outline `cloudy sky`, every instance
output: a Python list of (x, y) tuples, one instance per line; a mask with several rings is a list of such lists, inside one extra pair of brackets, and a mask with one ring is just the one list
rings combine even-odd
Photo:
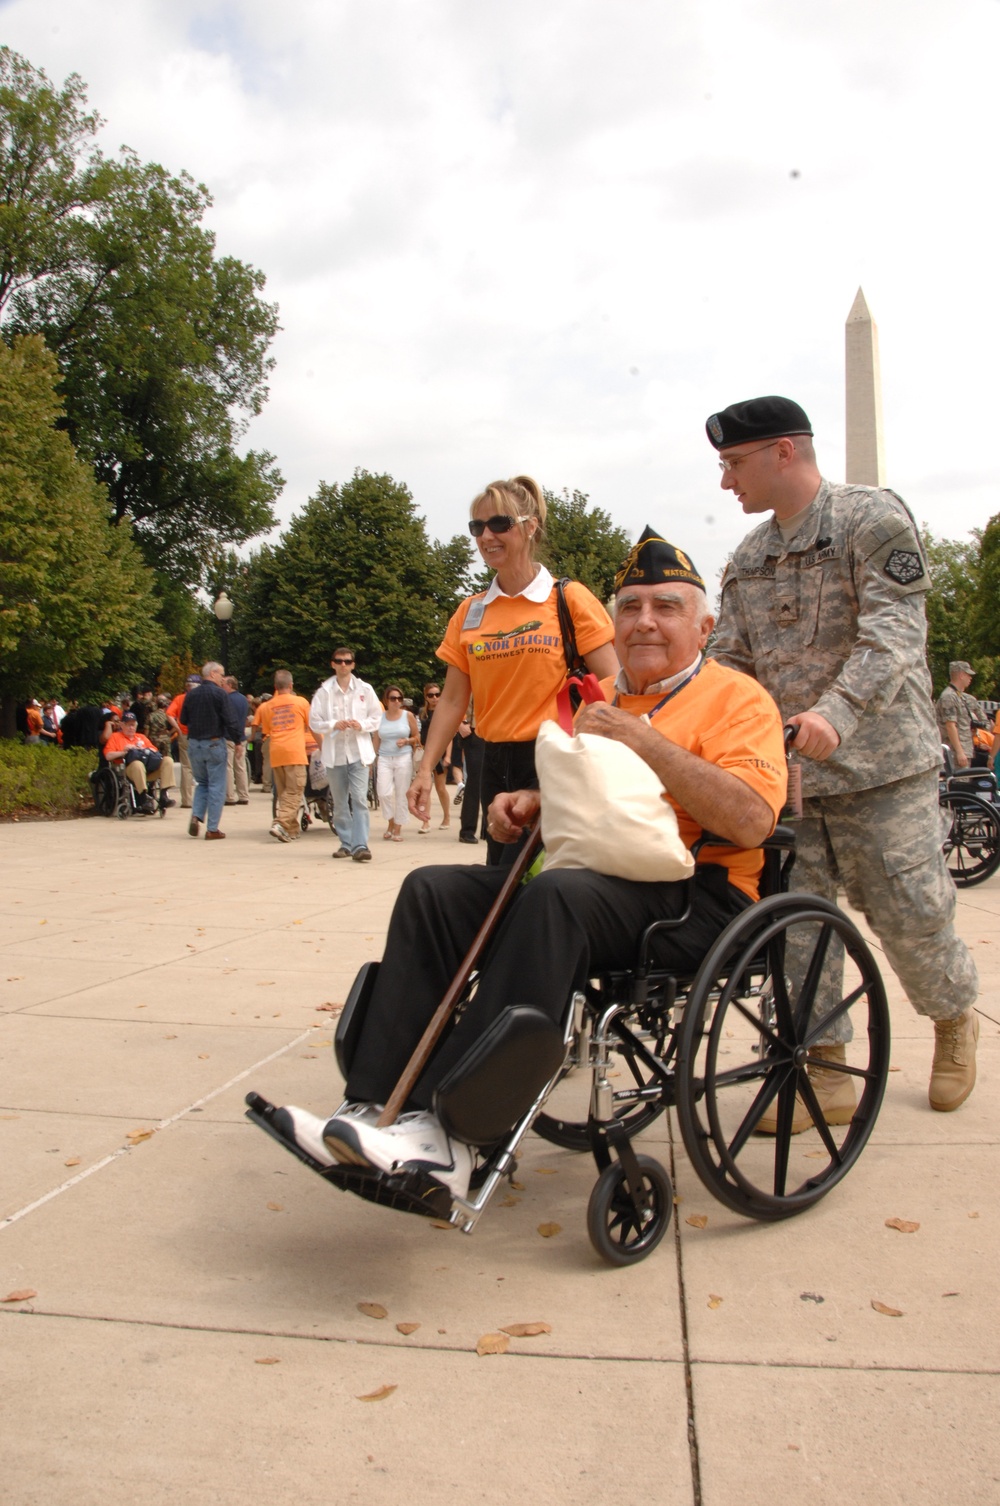
[(286, 520), (323, 481), (346, 480), (357, 465), (406, 481), (435, 538), (463, 530), (469, 500), (489, 478), (528, 471), (552, 489), (580, 488), (633, 535), (653, 521), (713, 576), (747, 527), (736, 504), (721, 492), (703, 421), (715, 408), (769, 391), (796, 397), (812, 417), (823, 471), (841, 480), (844, 466), (843, 325), (860, 284), (880, 329), (888, 480), (938, 536), (961, 537), (999, 510), (994, 424), (1000, 401), (997, 352), (996, 69), (1000, 0), (436, 0), (0, 0), (0, 38), (59, 82), (75, 70), (107, 124), (102, 142), (189, 172), (212, 190), (218, 248), (261, 267), (282, 317), (270, 401), (247, 442), (275, 452), (288, 483), (279, 508)]

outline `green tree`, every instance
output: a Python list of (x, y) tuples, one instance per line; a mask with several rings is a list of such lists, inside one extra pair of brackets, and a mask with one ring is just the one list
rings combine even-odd
[(131, 520), (135, 537), (158, 571), (189, 585), (202, 584), (210, 559), (222, 546), (243, 543), (274, 524), (273, 503), (284, 482), (268, 452), (237, 453), (251, 418), (260, 412), (267, 395), (268, 349), (277, 328), (277, 308), (262, 299), (264, 274), (232, 257), (216, 258), (214, 237), (201, 223), (212, 201), (207, 189), (185, 173), (175, 176), (123, 148), (116, 160), (104, 157), (92, 142), (101, 119), (84, 113), (86, 90), (76, 74), (57, 92), (44, 74), (7, 49), (0, 49), (0, 163), (5, 196), (0, 207), (0, 314), (13, 332), (40, 332), (57, 356), (63, 377), (65, 424), (74, 443), (106, 488), (111, 523)]
[(445, 545), (432, 544), (407, 488), (390, 477), (360, 470), (344, 485), (323, 483), (276, 545), (265, 546), (248, 560), (242, 580), (227, 585), (235, 603), (231, 657), (246, 688), (268, 689), (275, 668), (290, 668), (300, 692), (308, 696), (328, 676), (331, 650), (341, 642), (356, 650), (359, 674), (380, 688), (391, 678), (411, 689), (436, 672), (434, 655), (448, 618), (467, 588), (468, 544), (458, 536)]
[(111, 531), (106, 524), (107, 498), (88, 467), (75, 456), (69, 437), (56, 426), (61, 415), (56, 362), (39, 336), (15, 339), (12, 348), (0, 340), (0, 717), (4, 736), (13, 734), (15, 704), (30, 694), (62, 692), (74, 676), (113, 657), (121, 672), (136, 678), (162, 657), (164, 643), (156, 624), (153, 582), (126, 527)]
[(609, 514), (599, 507), (590, 505), (588, 496), (575, 488), (571, 494), (565, 488), (560, 495), (545, 490), (547, 509), (543, 560), (555, 576), (569, 576), (587, 586), (599, 600), (606, 602), (614, 593), (614, 578), (631, 546), (627, 533), (613, 524)]

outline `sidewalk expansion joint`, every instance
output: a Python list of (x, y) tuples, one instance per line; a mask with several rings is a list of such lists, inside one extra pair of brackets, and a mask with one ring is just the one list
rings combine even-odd
[[(154, 1133), (164, 1131), (194, 1111), (201, 1108), (264, 1066), (280, 1057), (313, 1036), (314, 1027), (310, 1027), (294, 1039), (237, 1074), (226, 1082), (182, 1109), (158, 1122), (154, 1127)], [(138, 1146), (124, 1145), (27, 1205), (0, 1220), (0, 1231), (40, 1208), (124, 1156), (138, 1150)]]
[[(690, 1462), (693, 1506), (702, 1506), (701, 1471), (693, 1392), (693, 1378), (687, 1317), (687, 1302), (684, 1277), (683, 1256), (679, 1222), (675, 1206), (673, 1222), (673, 1232), (678, 1285), (678, 1294), (687, 1416), (687, 1437)], [(668, 1110), (668, 1140), (670, 1155), (670, 1173), (673, 1186), (677, 1186), (676, 1153), (673, 1116)]]

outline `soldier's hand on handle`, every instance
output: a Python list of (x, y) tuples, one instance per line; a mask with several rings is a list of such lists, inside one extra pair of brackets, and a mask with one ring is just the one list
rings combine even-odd
[(821, 761), (829, 757), (840, 745), (840, 736), (830, 723), (820, 714), (813, 712), (806, 712), (786, 718), (786, 725), (796, 728), (796, 735), (791, 747), (797, 752), (804, 756), (817, 761)]

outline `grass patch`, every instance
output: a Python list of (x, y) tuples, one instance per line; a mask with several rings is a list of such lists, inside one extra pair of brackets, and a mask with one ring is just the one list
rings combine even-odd
[(0, 817), (9, 817), (31, 812), (52, 815), (77, 814), (93, 805), (89, 775), (96, 765), (96, 750), (83, 748), (63, 749), (0, 739)]

